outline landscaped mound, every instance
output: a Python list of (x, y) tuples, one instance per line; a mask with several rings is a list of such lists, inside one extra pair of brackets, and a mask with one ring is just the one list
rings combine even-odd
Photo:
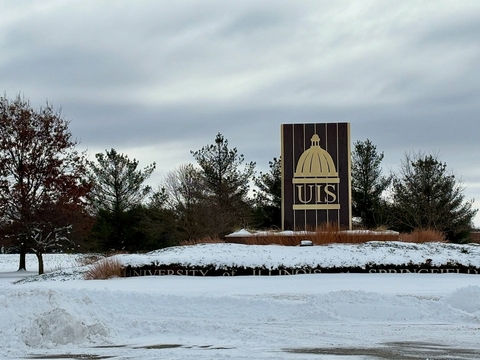
[(463, 245), (433, 242), (420, 244), (397, 242), (370, 242), (361, 244), (333, 244), (321, 246), (300, 246), (292, 247), (273, 245), (213, 244), (202, 244), (167, 248), (142, 255), (116, 255), (125, 268), (124, 276), (169, 275), (209, 276), (246, 275), (285, 275), (310, 273), (360, 272), (373, 273), (406, 273), (410, 272), (425, 273), (480, 273), (480, 246), (475, 244)]

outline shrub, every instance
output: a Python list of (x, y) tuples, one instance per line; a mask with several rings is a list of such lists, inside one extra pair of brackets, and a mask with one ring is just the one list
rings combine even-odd
[(108, 258), (102, 259), (92, 264), (84, 276), (85, 280), (94, 280), (99, 279), (103, 280), (123, 276), (123, 267), (120, 261), (115, 257)]

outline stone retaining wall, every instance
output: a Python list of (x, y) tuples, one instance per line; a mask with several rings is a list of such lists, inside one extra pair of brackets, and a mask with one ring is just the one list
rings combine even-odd
[(281, 276), (305, 274), (340, 273), (367, 273), (384, 274), (388, 273), (405, 274), (415, 273), (420, 274), (480, 274), (480, 268), (471, 267), (458, 264), (447, 264), (443, 266), (432, 266), (427, 263), (417, 265), (413, 264), (395, 265), (367, 265), (364, 267), (321, 268), (322, 267), (282, 268), (275, 269), (255, 268), (231, 268), (217, 269), (213, 266), (199, 267), (187, 267), (179, 265), (155, 265), (139, 267), (131, 267), (129, 266), (124, 269), (124, 277), (149, 276), (197, 276), (201, 277), (208, 276)]

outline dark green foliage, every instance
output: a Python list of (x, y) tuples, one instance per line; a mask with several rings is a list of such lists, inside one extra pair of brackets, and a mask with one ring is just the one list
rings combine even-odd
[(128, 210), (141, 203), (144, 198), (150, 193), (151, 189), (149, 186), (145, 186), (144, 183), (151, 175), (155, 168), (155, 162), (142, 170), (138, 169), (138, 162), (136, 159), (130, 160), (127, 155), (117, 153), (115, 149), (111, 149), (110, 151), (106, 150), (105, 154), (100, 153), (95, 154), (96, 162), (90, 162), (90, 176), (94, 185), (90, 195), (92, 201), (96, 209), (106, 209), (112, 212), (122, 212)]
[(264, 229), (281, 228), (281, 160), (273, 157), (273, 161), (269, 162), (270, 171), (267, 173), (260, 172), (259, 176), (254, 178), (254, 182), (256, 186), (254, 202), (254, 215), (256, 223), (258, 227)]
[(140, 218), (140, 209), (133, 208), (129, 210), (121, 212), (113, 212), (106, 210), (100, 210), (97, 214), (97, 220), (94, 226), (93, 231), (98, 243), (100, 249), (106, 251), (132, 251), (137, 250), (138, 246), (137, 243), (141, 243), (144, 242), (144, 235), (135, 230)]
[(177, 245), (180, 241), (185, 239), (180, 234), (180, 232), (177, 227), (175, 212), (167, 208), (166, 205), (168, 197), (165, 188), (160, 188), (159, 190), (153, 193), (146, 205), (142, 207), (143, 212), (142, 217), (138, 225), (141, 230), (145, 235), (145, 242), (142, 249), (145, 250), (153, 250), (163, 248), (169, 246)]
[(400, 173), (393, 180), (393, 206), (392, 217), (398, 230), (403, 231), (410, 231), (414, 229), (431, 229), (441, 231), (445, 234), (447, 239), (454, 242), (462, 242), (466, 240), (472, 227), (472, 221), (478, 210), (472, 208), (473, 200), (465, 201), (464, 188), (451, 172), (447, 170), (447, 165), (438, 160), (438, 156), (419, 154), (407, 154), (401, 165)]
[(155, 164), (151, 164), (142, 170), (138, 169), (138, 161), (129, 159), (126, 155), (120, 154), (112, 149), (104, 154), (100, 153), (96, 154), (96, 162), (90, 162), (90, 179), (94, 185), (90, 194), (90, 199), (96, 211), (97, 221), (93, 229), (93, 238), (97, 240), (102, 250), (126, 250), (131, 251), (141, 249), (146, 241), (146, 236), (138, 227), (139, 222), (143, 219), (142, 201), (151, 192), (151, 188), (143, 184), (151, 175), (155, 168)]
[(364, 142), (360, 141), (355, 142), (352, 157), (352, 216), (361, 218), (362, 224), (365, 228), (372, 229), (386, 223), (386, 203), (382, 197), (382, 195), (391, 183), (391, 178), (382, 176), (381, 163), (384, 157), (384, 153), (378, 153), (375, 145), (368, 139)]
[(233, 231), (237, 227), (245, 227), (250, 220), (251, 208), (247, 195), (249, 188), (249, 183), (252, 179), (255, 163), (251, 162), (245, 165), (243, 171), (240, 168), (244, 161), (244, 156), (238, 153), (237, 148), (229, 149), (228, 142), (219, 132), (216, 136), (214, 144), (205, 146), (201, 150), (191, 152), (201, 169), (201, 173), (204, 184), (204, 196), (202, 200), (204, 207), (204, 214), (207, 215), (208, 222), (206, 226), (209, 230), (209, 235), (218, 235), (223, 236)]

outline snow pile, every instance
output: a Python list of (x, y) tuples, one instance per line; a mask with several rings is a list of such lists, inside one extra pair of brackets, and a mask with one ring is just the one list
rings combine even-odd
[(179, 264), (185, 266), (213, 266), (217, 269), (221, 269), (234, 267), (275, 269), (281, 267), (289, 268), (314, 267), (330, 268), (353, 267), (365, 268), (367, 264), (388, 265), (421, 264), (429, 263), (434, 266), (453, 264), (476, 267), (480, 267), (480, 246), (476, 244), (463, 245), (440, 243), (429, 243), (417, 244), (398, 242), (370, 242), (362, 244), (334, 244), (322, 246), (292, 247), (273, 245), (207, 244), (167, 248), (142, 255), (118, 255), (118, 259), (125, 265), (136, 267), (153, 264), (160, 265)]
[(480, 287), (476, 286), (468, 286), (457, 290), (445, 298), (444, 302), (455, 308), (472, 314), (476, 314), (480, 320)]
[(240, 229), (242, 230), (239, 230), (226, 236), (227, 238), (232, 237), (251, 237), (252, 235), (252, 233), (245, 229)]
[(69, 346), (87, 343), (92, 344), (105, 342), (112, 332), (110, 328), (105, 325), (108, 321), (108, 313), (105, 308), (96, 308), (90, 294), (75, 290), (58, 291), (53, 289), (49, 289), (46, 282), (37, 287), (13, 285), (5, 286), (0, 282), (0, 311), (1, 325), (0, 335), (4, 348), (9, 344), (15, 347), (25, 347), (54, 349), (60, 346)]
[(89, 325), (83, 323), (81, 319), (77, 318), (66, 310), (61, 308), (56, 308), (47, 312), (38, 315), (33, 322), (31, 327), (22, 332), (23, 338), (26, 345), (34, 347), (54, 347), (62, 345), (82, 343), (93, 337), (107, 336), (108, 332), (105, 326), (100, 323), (96, 323)]

